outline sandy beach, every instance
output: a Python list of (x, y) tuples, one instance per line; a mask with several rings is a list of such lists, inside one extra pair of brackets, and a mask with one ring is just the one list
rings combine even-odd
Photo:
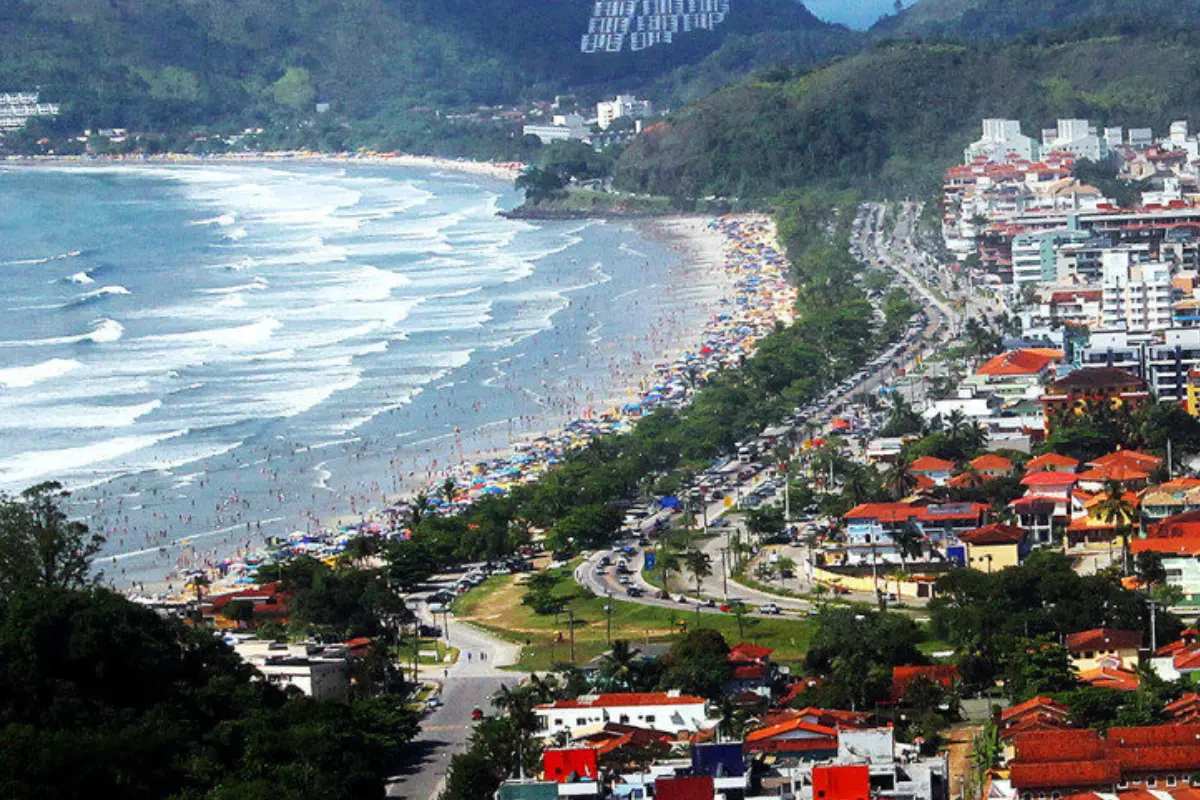
[(176, 165), (248, 164), (261, 165), (299, 163), (312, 164), (354, 164), (378, 166), (388, 166), (451, 171), (512, 182), (526, 166), (518, 162), (488, 162), (399, 153), (360, 152), (331, 154), (307, 151), (265, 151), (201, 156), (185, 154), (70, 156), (32, 156), (12, 157), (0, 160), (0, 164), (35, 167), (41, 165), (60, 167), (73, 165), (92, 166), (119, 165)]

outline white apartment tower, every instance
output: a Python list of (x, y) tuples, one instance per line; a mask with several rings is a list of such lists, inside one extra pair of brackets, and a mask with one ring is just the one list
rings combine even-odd
[(1009, 154), (1016, 154), (1027, 161), (1035, 161), (1038, 157), (1038, 149), (1036, 140), (1021, 133), (1021, 123), (1016, 120), (992, 118), (982, 120), (982, 138), (967, 147), (964, 152), (964, 163), (969, 164), (980, 155), (990, 161), (1002, 163), (1008, 161)]
[(1158, 262), (1135, 262), (1133, 249), (1115, 248), (1102, 253), (1101, 274), (1102, 304), (1101, 322), (1103, 328), (1123, 330), (1130, 332), (1162, 331), (1172, 326), (1172, 290), (1170, 265)]
[(604, 101), (597, 103), (597, 125), (602, 130), (606, 130), (618, 119), (625, 117), (636, 119), (646, 118), (653, 114), (653, 107), (650, 101), (640, 100), (632, 95), (619, 95), (612, 101)]

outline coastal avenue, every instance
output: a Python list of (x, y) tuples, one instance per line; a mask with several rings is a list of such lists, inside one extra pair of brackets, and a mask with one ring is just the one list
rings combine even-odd
[[(914, 236), (920, 207), (912, 203), (897, 204), (896, 222), (889, 238), (882, 229), (887, 205), (869, 203), (860, 208), (858, 245), (862, 262), (895, 272), (924, 305), (928, 322), (908, 341), (906, 353), (854, 383), (847, 391), (829, 394), (808, 419), (822, 428), (845, 409), (851, 396), (879, 391), (894, 377), (915, 367), (919, 358), (958, 333), (963, 317), (923, 280), (932, 277), (941, 277), (932, 258), (918, 248)], [(751, 604), (773, 603), (784, 613), (807, 613), (812, 604), (806, 600), (757, 590), (732, 580), (726, 572), (731, 567), (722, 560), (735, 533), (743, 533), (740, 520), (729, 519), (718, 535), (704, 539), (698, 547), (712, 559), (713, 573), (701, 580), (701, 595), (715, 600), (738, 599)], [(575, 580), (594, 593), (640, 604), (674, 608), (682, 607), (677, 593), (665, 599), (657, 598), (658, 590), (643, 578), (644, 554), (640, 550), (628, 558), (629, 585), (641, 590), (641, 596), (627, 596), (627, 586), (620, 584), (615, 576), (601, 564), (605, 556), (618, 556), (603, 550), (592, 554), (575, 570)], [(708, 520), (718, 520), (726, 510), (722, 500), (710, 504), (706, 510)], [(662, 512), (642, 522), (639, 533), (646, 534), (658, 521), (670, 518)], [(744, 494), (752, 488), (752, 482), (730, 484), (727, 495)], [(976, 298), (966, 294), (953, 298), (971, 309)], [(700, 613), (723, 613), (718, 608), (701, 606)], [(949, 292), (952, 288), (943, 282), (936, 292)], [(876, 598), (863, 595), (852, 598), (871, 602)], [(807, 561), (808, 552), (803, 550), (799, 564)], [(694, 598), (685, 607), (697, 611)], [(803, 570), (797, 578), (805, 589), (803, 577)], [(782, 503), (781, 495), (777, 494), (774, 502)], [(619, 544), (634, 544), (634, 538)]]

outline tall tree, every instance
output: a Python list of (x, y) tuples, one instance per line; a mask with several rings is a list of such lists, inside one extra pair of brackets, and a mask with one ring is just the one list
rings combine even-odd
[(104, 537), (89, 532), (87, 526), (80, 522), (69, 520), (62, 507), (68, 495), (59, 483), (47, 482), (29, 488), (16, 498), (0, 495), (0, 597), (19, 587), (32, 586), (65, 589), (79, 589), (97, 581), (101, 574), (92, 571), (92, 561), (103, 545)]

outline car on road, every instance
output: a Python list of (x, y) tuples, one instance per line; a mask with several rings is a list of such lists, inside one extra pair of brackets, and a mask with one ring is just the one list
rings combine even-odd
[(631, 582), (628, 575), (623, 574), (617, 577), (617, 583), (623, 586), (628, 586)]
[(760, 613), (772, 615), (777, 615), (781, 613), (781, 610), (779, 606), (773, 603), (767, 603), (760, 606), (758, 610)]
[(443, 703), (439, 697), (433, 696), (428, 699), (425, 706), (426, 710), (431, 711), (435, 710), (443, 705)]
[(630, 597), (640, 597), (643, 595), (643, 591), (639, 588), (635, 586), (629, 586), (626, 590), (626, 595)]
[(476, 706), (471, 713), (471, 718), (474, 722), (482, 719), (484, 715), (483, 711), (480, 707)]

